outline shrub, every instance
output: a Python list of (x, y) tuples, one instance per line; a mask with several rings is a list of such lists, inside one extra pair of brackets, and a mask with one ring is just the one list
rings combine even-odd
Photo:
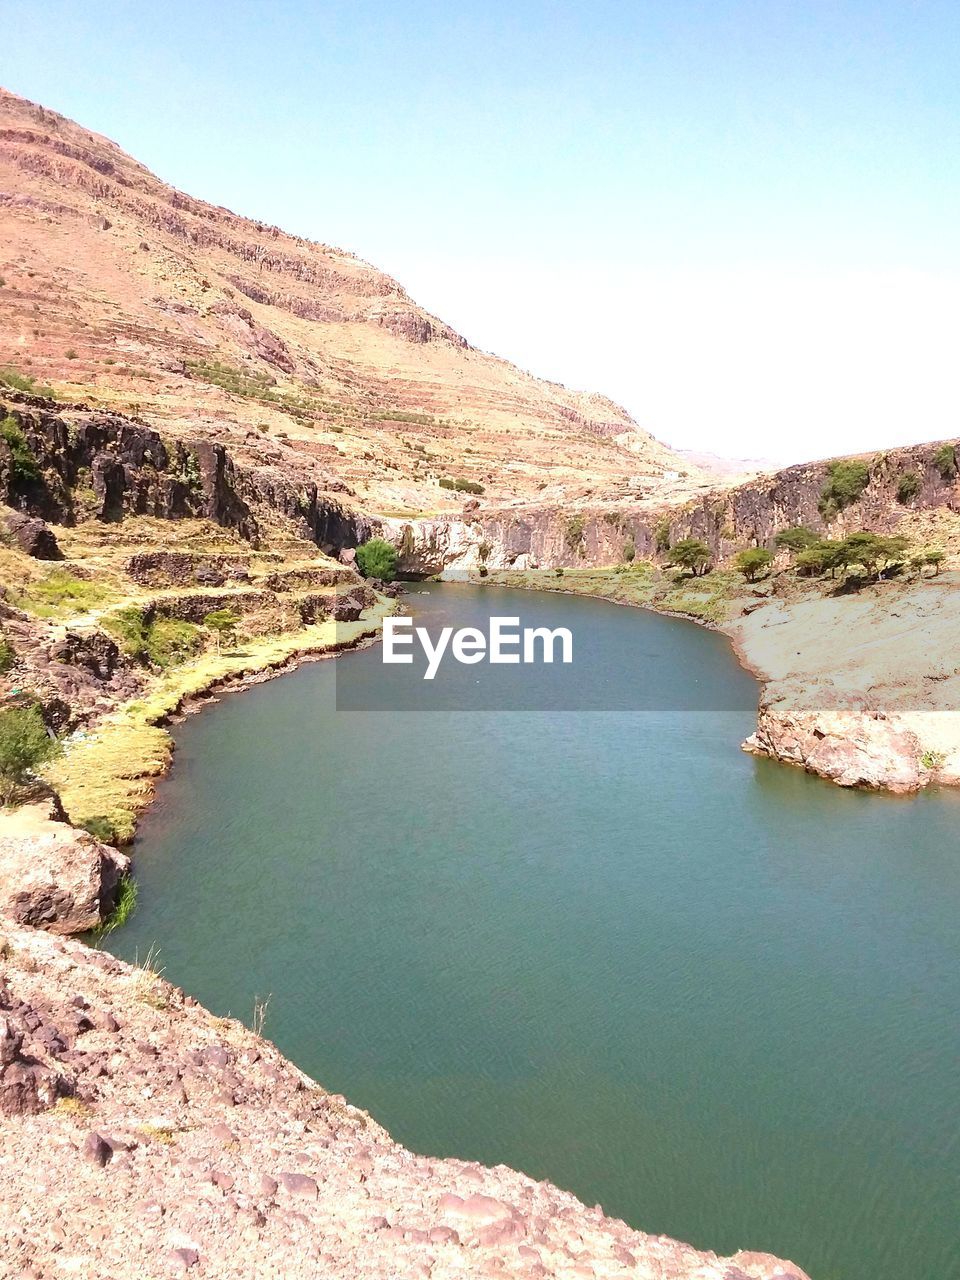
[(145, 656), (151, 664), (162, 670), (186, 661), (197, 653), (203, 644), (200, 630), (195, 624), (175, 619), (159, 618), (152, 623), (148, 630), (145, 647)]
[(927, 770), (935, 770), (941, 768), (946, 760), (946, 753), (936, 750), (925, 750), (920, 757), (920, 765)]
[(905, 504), (911, 501), (920, 492), (922, 485), (921, 478), (917, 472), (911, 470), (902, 474), (897, 482), (896, 496), (899, 503)]
[(636, 549), (634, 541), (630, 538), (624, 545), (622, 552), (622, 558), (625, 563), (630, 563), (634, 561), (636, 556)]
[(231, 642), (235, 635), (236, 629), (241, 621), (241, 614), (229, 608), (222, 608), (208, 612), (203, 619), (204, 626), (213, 631), (216, 637), (217, 650), (219, 654), (223, 641)]
[(710, 561), (710, 551), (708, 546), (700, 540), (692, 538), (686, 538), (675, 544), (670, 553), (670, 563), (689, 570), (695, 578), (706, 571)]
[(737, 554), (735, 558), (735, 566), (744, 576), (748, 582), (754, 582), (761, 571), (769, 566), (773, 558), (769, 550), (757, 547), (745, 549)]
[(0, 675), (10, 670), (16, 660), (16, 655), (12, 647), (4, 634), (0, 631)]
[(398, 560), (397, 552), (393, 545), (381, 538), (374, 538), (358, 546), (356, 554), (358, 567), (365, 578), (372, 578), (384, 581), (392, 581), (396, 575)]
[(775, 545), (779, 548), (786, 549), (793, 554), (803, 551), (817, 543), (819, 539), (816, 533), (804, 525), (797, 525), (781, 531), (775, 536)]
[(76, 350), (70, 347), (65, 353), (65, 358), (72, 361), (72, 360), (76, 359), (78, 354)]
[(659, 552), (664, 553), (669, 550), (670, 544), (670, 535), (671, 531), (670, 522), (667, 517), (662, 517), (656, 523), (654, 529), (654, 537), (655, 549)]
[(195, 450), (188, 450), (185, 456), (181, 476), (183, 483), (194, 492), (199, 492), (202, 487), (202, 475), (199, 456)]
[(828, 479), (822, 490), (818, 504), (818, 510), (823, 517), (830, 521), (840, 512), (857, 501), (869, 482), (870, 474), (867, 464), (859, 460), (839, 460), (828, 465)]
[(104, 619), (103, 627), (118, 639), (121, 648), (130, 657), (140, 659), (146, 657), (147, 641), (150, 628), (145, 619), (143, 611), (135, 606), (129, 606)]
[(12, 475), (14, 480), (22, 484), (34, 483), (40, 480), (41, 474), (39, 466), (23, 431), (15, 418), (11, 415), (7, 415), (0, 422), (0, 439), (4, 440), (10, 449), (12, 465)]
[(478, 495), (485, 492), (485, 486), (478, 482), (472, 481), (463, 477), (458, 477), (453, 479), (446, 477), (441, 477), (439, 481), (440, 487), (450, 490)]
[(564, 540), (567, 547), (571, 552), (582, 552), (586, 520), (582, 514), (578, 514), (571, 517), (567, 522), (564, 532)]
[(47, 398), (52, 398), (53, 394), (52, 389), (48, 386), (38, 384), (33, 377), (23, 374), (12, 368), (6, 367), (0, 371), (0, 383), (8, 387), (25, 393)]
[(945, 443), (938, 448), (933, 456), (933, 464), (944, 481), (952, 481), (957, 474), (958, 469), (955, 446), (949, 443)]
[(38, 707), (8, 709), (0, 712), (0, 802), (8, 803), (18, 787), (37, 766), (53, 758), (61, 749), (58, 741), (50, 737)]

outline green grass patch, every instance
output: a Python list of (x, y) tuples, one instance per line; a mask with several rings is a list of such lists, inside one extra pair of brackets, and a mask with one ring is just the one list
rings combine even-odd
[(0, 368), (0, 384), (21, 392), (45, 398), (54, 398), (53, 389), (48, 385), (39, 383), (32, 376), (24, 374), (10, 367)]
[(120, 834), (114, 821), (106, 815), (93, 815), (76, 824), (93, 836), (104, 843), (115, 844), (119, 843)]
[(203, 646), (203, 633), (197, 625), (175, 619), (160, 618), (154, 621), (148, 629), (145, 646), (145, 655), (151, 664), (163, 670), (187, 661), (198, 653)]
[(118, 886), (117, 894), (113, 910), (110, 914), (93, 932), (95, 937), (100, 938), (105, 936), (126, 923), (133, 914), (136, 908), (138, 892), (136, 882), (128, 872), (121, 876)]
[(44, 579), (33, 582), (13, 599), (19, 607), (39, 617), (56, 618), (90, 610), (109, 598), (109, 591), (97, 583), (76, 577), (64, 569), (52, 570)]

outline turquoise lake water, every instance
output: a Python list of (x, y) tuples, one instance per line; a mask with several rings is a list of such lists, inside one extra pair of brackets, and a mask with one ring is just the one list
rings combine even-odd
[(266, 1033), (305, 1070), (375, 1115), (397, 1139), (419, 1151), (506, 1163), (557, 1183), (637, 1226), (725, 1253), (748, 1247), (791, 1258), (818, 1280), (947, 1280), (960, 1275), (960, 796), (946, 792), (905, 799), (852, 793), (738, 750), (753, 726), (757, 686), (737, 665), (725, 639), (690, 624), (590, 599), (434, 584), (409, 597), (419, 624), (482, 622), (491, 612), (573, 630), (574, 666), (536, 669), (445, 666), (430, 710), (416, 711), (407, 670), (383, 666), (379, 647), (314, 664), (221, 702), (176, 728), (176, 762), (137, 838), (138, 913), (108, 944), (130, 960), (157, 943), (166, 975), (216, 1011), (251, 1020), (254, 998), (271, 994)]

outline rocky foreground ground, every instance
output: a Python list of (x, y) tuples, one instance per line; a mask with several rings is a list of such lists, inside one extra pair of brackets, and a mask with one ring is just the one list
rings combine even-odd
[(491, 1276), (554, 1277), (564, 1280), (806, 1280), (800, 1269), (764, 1254), (742, 1253), (724, 1260), (664, 1237), (644, 1235), (556, 1188), (509, 1169), (415, 1155), (400, 1146), (366, 1114), (326, 1091), (282, 1058), (274, 1046), (237, 1022), (215, 1017), (150, 970), (128, 966), (105, 953), (41, 931), (10, 926), (0, 932), (0, 1277), (157, 1278), (186, 1273), (200, 1277), (351, 1277), (357, 1280)]

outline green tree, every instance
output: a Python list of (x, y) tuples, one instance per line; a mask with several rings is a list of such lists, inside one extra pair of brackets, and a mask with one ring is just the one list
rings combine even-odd
[(703, 541), (693, 538), (686, 538), (676, 543), (670, 551), (670, 564), (689, 570), (694, 577), (705, 573), (710, 563), (711, 555), (709, 548)]
[(671, 528), (669, 519), (666, 517), (661, 517), (656, 523), (654, 529), (654, 540), (656, 552), (664, 553), (669, 550)]
[(773, 558), (772, 553), (763, 547), (745, 549), (737, 554), (734, 562), (737, 569), (744, 575), (748, 582), (754, 582), (760, 573), (769, 566)]
[(40, 468), (23, 431), (16, 419), (11, 415), (7, 415), (0, 422), (0, 437), (10, 449), (12, 478), (22, 484), (36, 483), (41, 477)]
[(910, 544), (908, 539), (900, 535), (884, 536), (865, 531), (859, 531), (850, 535), (837, 546), (837, 563), (845, 568), (851, 565), (860, 565), (868, 575), (881, 578), (884, 572), (892, 566), (903, 561)]
[(934, 575), (939, 574), (940, 566), (945, 558), (946, 553), (942, 548), (936, 547), (926, 549), (923, 553), (923, 563), (930, 565), (934, 568)]
[(955, 446), (949, 442), (939, 446), (933, 456), (933, 464), (944, 481), (951, 481), (956, 477), (958, 469)]
[(622, 560), (626, 563), (630, 563), (634, 561), (636, 556), (636, 548), (632, 538), (631, 538), (624, 543), (622, 554)]
[(236, 630), (242, 620), (240, 614), (231, 608), (222, 608), (208, 612), (203, 619), (203, 625), (215, 633), (217, 653), (221, 653), (221, 647), (223, 642), (231, 644), (235, 638)]
[(379, 538), (372, 538), (358, 547), (356, 553), (357, 563), (363, 576), (382, 581), (392, 581), (396, 575), (398, 559), (396, 549), (388, 542)]
[(0, 803), (9, 803), (17, 790), (36, 767), (57, 755), (61, 749), (59, 742), (49, 735), (38, 707), (23, 708), (11, 708), (0, 712)]
[(862, 566), (868, 575), (872, 575), (883, 556), (883, 539), (877, 535), (866, 531), (860, 531), (850, 535), (841, 542), (838, 553), (845, 568), (852, 564)]
[(833, 520), (838, 513), (857, 501), (869, 482), (870, 475), (868, 466), (864, 461), (853, 459), (845, 459), (830, 463), (827, 468), (828, 478), (822, 490), (818, 503), (818, 511), (828, 521)]
[(796, 554), (794, 564), (799, 574), (822, 574), (829, 570), (831, 577), (835, 576), (836, 568), (841, 564), (841, 544), (835, 540), (823, 539)]
[(911, 469), (900, 476), (897, 485), (896, 496), (899, 503), (906, 504), (918, 495), (922, 486), (921, 476), (915, 471)]
[(819, 541), (818, 536), (814, 531), (803, 525), (797, 525), (780, 531), (775, 538), (775, 545), (779, 548), (785, 549), (794, 554), (804, 551)]

